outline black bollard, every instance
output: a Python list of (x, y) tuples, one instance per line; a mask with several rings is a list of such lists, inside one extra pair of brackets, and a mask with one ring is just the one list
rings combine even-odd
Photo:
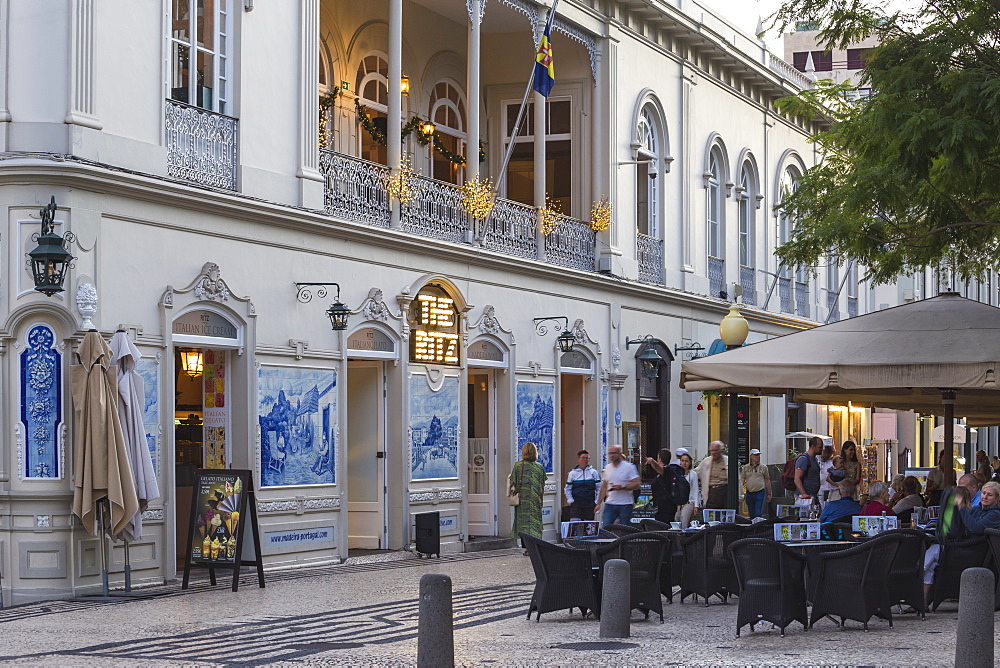
[(454, 653), (452, 599), (452, 583), (449, 576), (441, 574), (426, 574), (421, 577), (419, 592), (419, 614), (417, 668), (453, 668), (455, 664)]

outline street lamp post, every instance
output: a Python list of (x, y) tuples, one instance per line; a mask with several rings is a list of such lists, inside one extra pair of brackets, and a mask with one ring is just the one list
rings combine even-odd
[[(738, 482), (739, 454), (736, 444), (735, 433), (738, 420), (737, 409), (737, 392), (729, 392), (728, 419), (728, 485), (728, 506), (739, 512)], [(749, 332), (749, 325), (746, 319), (740, 312), (739, 305), (734, 302), (730, 305), (729, 311), (720, 324), (720, 336), (728, 351), (741, 347), (745, 342)]]

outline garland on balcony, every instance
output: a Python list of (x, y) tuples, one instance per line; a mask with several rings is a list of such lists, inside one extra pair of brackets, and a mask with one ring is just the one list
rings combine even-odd
[(318, 105), (319, 113), (319, 146), (323, 149), (330, 148), (333, 140), (333, 131), (330, 126), (330, 120), (329, 116), (332, 111), (341, 92), (341, 88), (332, 88), (329, 92), (324, 94), (319, 97)]
[[(424, 120), (415, 114), (401, 129), (401, 140), (405, 140), (411, 133), (416, 133), (416, 140), (420, 145), (425, 146), (433, 140), (433, 148), (452, 164), (466, 165), (466, 158), (447, 149), (440, 137), (440, 133), (436, 129), (429, 136), (419, 130)], [(367, 107), (360, 103), (359, 99), (355, 98), (356, 113), (358, 120), (374, 141), (383, 146), (387, 145), (387, 135), (377, 127), (368, 112)], [(481, 163), (485, 160), (485, 152), (481, 141), (479, 151), (479, 159)]]

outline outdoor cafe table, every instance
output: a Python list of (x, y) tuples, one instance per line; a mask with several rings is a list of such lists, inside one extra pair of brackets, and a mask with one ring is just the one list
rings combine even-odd
[(597, 555), (597, 550), (608, 545), (615, 542), (618, 538), (606, 538), (594, 537), (592, 538), (568, 538), (564, 539), (564, 543), (570, 547), (588, 549), (591, 553), (593, 567), (599, 567), (600, 565)]

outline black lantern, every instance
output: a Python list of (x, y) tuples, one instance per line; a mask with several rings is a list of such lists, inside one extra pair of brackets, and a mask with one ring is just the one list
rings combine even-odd
[[(548, 327), (542, 323), (552, 320), (556, 323), (553, 327), (560, 333), (557, 339), (557, 343), (561, 352), (567, 353), (572, 351), (576, 342), (576, 337), (570, 330), (568, 326), (568, 317), (564, 316), (552, 316), (548, 317), (533, 318), (537, 335), (544, 336), (548, 331)], [(559, 321), (563, 321), (561, 325)]]
[(649, 335), (646, 335), (638, 339), (631, 339), (626, 336), (626, 350), (632, 345), (649, 344), (636, 358), (640, 363), (640, 373), (643, 378), (648, 380), (652, 380), (658, 377), (660, 366), (664, 361), (652, 345), (657, 343), (663, 345), (662, 341)]
[(659, 371), (659, 367), (663, 360), (661, 356), (651, 347), (647, 347), (643, 352), (635, 358), (641, 363), (641, 374), (644, 379), (651, 380), (657, 378)]
[(336, 295), (334, 303), (326, 310), (326, 314), (330, 320), (332, 329), (336, 331), (346, 330), (351, 310), (340, 301), (340, 287), (338, 283), (331, 282), (327, 283), (311, 283), (295, 283), (297, 290), (297, 300), (301, 303), (310, 303), (314, 297), (312, 288), (316, 286), (315, 296), (321, 299), (328, 295), (327, 286), (336, 286)]
[(346, 329), (348, 324), (348, 318), (350, 314), (350, 309), (338, 300), (327, 309), (326, 313), (330, 320), (332, 329), (336, 331), (341, 331)]
[(560, 349), (564, 353), (572, 352), (575, 342), (575, 337), (567, 328), (556, 338)]
[(49, 204), (40, 210), (41, 220), (41, 231), (32, 235), (32, 240), (38, 242), (38, 246), (28, 254), (28, 264), (32, 272), (36, 290), (50, 296), (63, 291), (63, 285), (67, 270), (75, 258), (65, 249), (65, 244), (74, 240), (72, 233), (67, 232), (65, 239), (54, 232), (53, 221), (57, 206), (53, 195)]

